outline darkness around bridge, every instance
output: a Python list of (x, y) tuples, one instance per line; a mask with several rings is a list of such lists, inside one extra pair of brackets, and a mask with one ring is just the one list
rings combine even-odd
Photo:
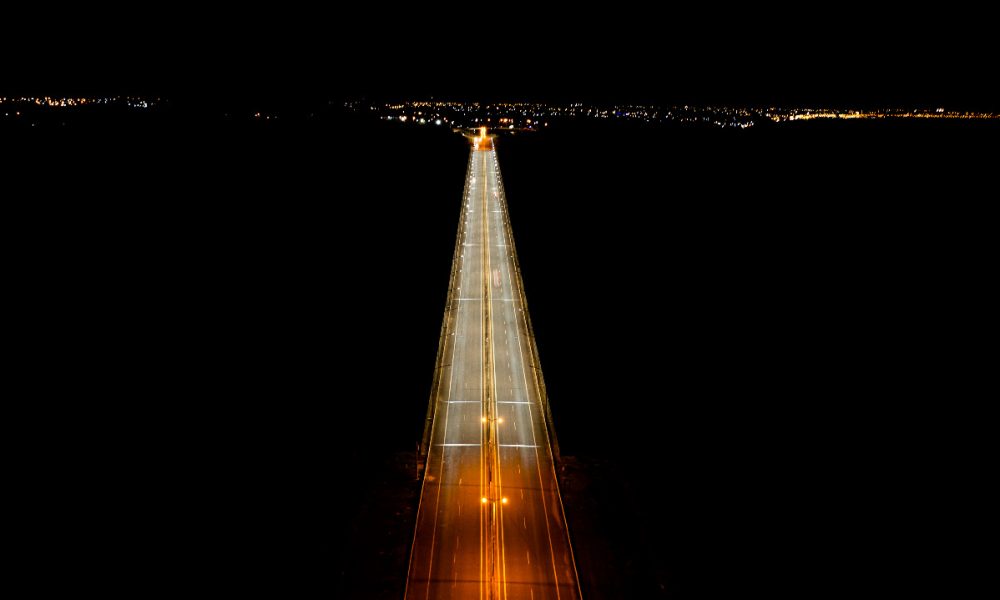
[[(983, 208), (976, 198), (992, 167), (978, 149), (995, 131), (933, 125), (833, 124), (773, 130), (742, 137), (718, 130), (675, 131), (667, 139), (637, 130), (572, 128), (501, 139), (498, 148), (530, 307), (569, 476), (567, 509), (591, 598), (713, 598), (747, 592), (780, 597), (838, 597), (872, 585), (954, 591), (954, 574), (979, 560), (971, 551), (939, 552), (957, 540), (934, 520), (913, 527), (973, 471), (985, 420), (974, 399), (938, 400), (948, 371), (936, 348), (954, 348), (948, 333), (976, 314), (973, 286), (987, 270)], [(401, 590), (416, 492), (409, 455), (420, 435), (436, 348), (467, 153), (466, 140), (447, 131), (345, 121), (316, 130), (250, 129), (209, 132), (196, 142), (168, 131), (105, 131), (100, 143), (72, 131), (36, 137), (11, 171), (38, 191), (12, 205), (18, 216), (17, 291), (32, 334), (21, 355), (45, 358), (33, 376), (40, 394), (18, 407), (26, 441), (25, 530), (18, 565), (41, 581), (54, 563), (66, 574), (50, 585), (108, 589), (112, 595), (208, 589), (225, 592), (394, 598)], [(31, 159), (59, 147), (56, 163)]]

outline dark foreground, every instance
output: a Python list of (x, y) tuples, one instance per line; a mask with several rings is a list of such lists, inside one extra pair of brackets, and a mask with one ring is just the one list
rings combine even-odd
[[(959, 596), (982, 560), (958, 540), (975, 526), (976, 457), (984, 454), (983, 409), (965, 387), (983, 363), (967, 341), (977, 333), (992, 254), (987, 186), (995, 175), (995, 155), (974, 148), (996, 138), (997, 128), (832, 124), (758, 132), (565, 130), (499, 141), (498, 147), (528, 299), (562, 447), (566, 507), (585, 598), (836, 597), (907, 590)], [(32, 184), (30, 195), (7, 195), (11, 314), (20, 334), (15, 369), (28, 377), (7, 422), (17, 436), (18, 563), (38, 589), (94, 590), (121, 597), (203, 593), (297, 597), (400, 598), (418, 490), (411, 456), (421, 432), (444, 302), (467, 156), (464, 140), (444, 132), (333, 126), (240, 128), (58, 131), (11, 142), (6, 171)], [(971, 499), (954, 511), (953, 494)]]

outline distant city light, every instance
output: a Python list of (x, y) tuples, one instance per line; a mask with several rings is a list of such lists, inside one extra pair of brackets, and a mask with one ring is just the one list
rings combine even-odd
[(159, 104), (162, 99), (126, 96), (90, 97), (53, 97), (47, 96), (39, 97), (30, 96), (26, 97), (0, 97), (0, 105), (6, 104), (15, 105), (31, 105), (48, 108), (62, 108), (85, 107), (89, 105), (117, 105), (132, 108), (150, 108)]
[(772, 107), (680, 106), (661, 106), (630, 104), (596, 105), (576, 103), (562, 105), (525, 102), (493, 103), (433, 101), (407, 101), (380, 105), (376, 104), (347, 103), (354, 110), (366, 109), (388, 120), (397, 119), (404, 123), (411, 119), (420, 123), (431, 121), (437, 125), (447, 123), (459, 129), (476, 129), (483, 123), (498, 122), (507, 131), (519, 130), (533, 131), (540, 127), (550, 127), (551, 120), (564, 121), (578, 119), (633, 121), (648, 124), (688, 124), (727, 128), (747, 129), (766, 121), (777, 123), (813, 119), (998, 119), (1000, 115), (992, 113), (961, 111), (949, 111), (941, 107), (930, 107), (925, 109), (895, 108), (868, 110), (798, 107), (794, 108)]

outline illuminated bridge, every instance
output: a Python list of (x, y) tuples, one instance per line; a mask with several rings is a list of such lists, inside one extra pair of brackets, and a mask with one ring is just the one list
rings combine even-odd
[(406, 590), (406, 600), (481, 598), (485, 600), (580, 599), (579, 585), (559, 491), (549, 433), (550, 417), (522, 285), (493, 141), (483, 129), (473, 140), (451, 278), (425, 435), (421, 450), (426, 462)]

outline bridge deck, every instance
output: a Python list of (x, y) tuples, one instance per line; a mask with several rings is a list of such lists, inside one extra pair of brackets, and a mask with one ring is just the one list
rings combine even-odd
[[(462, 213), (454, 281), (446, 311), (438, 381), (432, 400), (436, 404), (406, 591), (407, 600), (446, 598), (553, 599), (567, 600), (579, 598), (579, 589), (547, 433), (540, 379), (530, 336), (496, 156), (491, 144), (479, 144), (471, 153)], [(494, 577), (489, 576), (492, 564), (498, 566)], [(490, 559), (491, 548), (495, 549), (497, 562)]]

